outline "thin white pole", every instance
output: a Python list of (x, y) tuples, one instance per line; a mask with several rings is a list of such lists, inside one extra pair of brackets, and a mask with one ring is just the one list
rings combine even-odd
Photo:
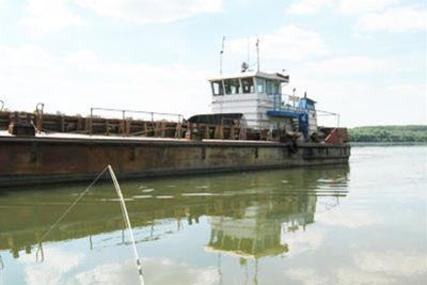
[(142, 270), (142, 266), (139, 255), (137, 249), (130, 221), (125, 203), (121, 189), (111, 165), (108, 165), (108, 169), (110, 173), (114, 186), (118, 196), (119, 196), (121, 208), (125, 219), (126, 226), (127, 226), (129, 231), (130, 237), (133, 247), (134, 254), (138, 271), (138, 273), (141, 285), (144, 285), (144, 282)]
[(260, 69), (260, 60), (259, 49), (259, 45), (260, 41), (259, 38), (257, 38), (256, 43), (257, 60), (257, 70), (259, 73)]
[(224, 37), (223, 35), (221, 44), (220, 57), (220, 75), (222, 75), (223, 71), (223, 57), (224, 51), (225, 35)]

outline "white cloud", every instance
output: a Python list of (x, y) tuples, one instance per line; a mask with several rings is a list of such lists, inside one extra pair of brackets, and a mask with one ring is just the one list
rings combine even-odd
[(348, 14), (359, 14), (368, 12), (372, 12), (381, 11), (387, 7), (398, 3), (398, 0), (356, 0), (358, 1), (352, 0), (301, 0), (293, 3), (287, 7), (286, 12), (291, 14), (306, 15), (318, 13), (326, 9), (330, 9), (333, 11), (337, 11), (341, 13)]
[(357, 251), (353, 258), (352, 257), (354, 264), (350, 267), (343, 267), (336, 270), (337, 283), (345, 285), (380, 284), (411, 284), (411, 279), (419, 280), (424, 279), (427, 275), (427, 258), (422, 254), (400, 251), (390, 250), (392, 251)]
[(91, 106), (106, 107), (114, 107), (128, 109), (190, 114), (194, 112), (206, 112), (210, 101), (209, 87), (206, 81), (207, 72), (180, 65), (166, 65), (162, 66), (139, 63), (112, 63), (100, 58), (92, 51), (82, 51), (62, 56), (55, 56), (36, 46), (12, 47), (0, 46), (0, 77), (1, 95), (6, 104), (6, 108), (14, 110), (23, 110), (32, 111), (38, 102), (46, 102), (46, 112), (53, 112), (57, 110), (71, 114), (76, 113), (87, 113)]
[[(427, 120), (427, 85), (422, 79), (425, 74), (424, 58), (418, 54), (409, 54), (407, 55), (396, 55), (392, 58), (387, 56), (374, 58), (367, 56), (356, 56), (330, 57), (314, 61), (295, 64), (291, 69), (291, 82), (285, 89), (285, 93), (290, 94), (293, 88), (297, 88), (297, 95), (302, 96), (305, 90), (317, 103), (318, 109), (341, 113), (341, 125), (348, 126), (399, 124), (425, 124)], [(321, 125), (328, 125), (335, 124), (334, 117), (320, 116)], [(383, 104), (387, 102), (388, 112), (378, 112), (378, 106)], [(411, 101), (417, 103), (411, 105)]]
[[(178, 263), (172, 260), (165, 258), (145, 258), (143, 262), (144, 280), (146, 284), (165, 285), (171, 284), (172, 279), (175, 285), (209, 285), (218, 283), (219, 276), (216, 269), (211, 267), (197, 268), (185, 263)], [(111, 263), (99, 265), (92, 269), (76, 274), (73, 281), (69, 280), (69, 284), (78, 284), (82, 285), (97, 284), (113, 285), (118, 284), (137, 284), (139, 283), (134, 261), (130, 260), (120, 263)]]
[[(88, 267), (83, 253), (66, 251), (58, 248), (49, 248), (45, 250), (45, 260), (41, 263), (36, 263), (33, 255), (23, 256), (19, 261), (22, 265), (24, 269), (26, 284), (31, 285), (41, 284), (48, 285), (72, 284), (77, 285), (101, 284), (105, 285), (126, 284), (139, 284), (137, 271), (134, 260), (129, 259), (119, 262), (101, 263), (97, 263), (92, 267)], [(143, 258), (143, 266), (144, 280), (146, 284), (165, 285), (169, 284), (173, 279), (173, 284), (180, 285), (209, 285), (216, 284), (219, 278), (217, 270), (212, 267), (195, 267), (190, 264), (182, 262), (177, 262), (168, 258)]]
[(379, 71), (383, 70), (388, 67), (389, 63), (387, 60), (380, 59), (361, 56), (346, 56), (342, 57), (338, 57), (326, 59), (308, 63), (306, 66), (307, 70), (314, 70), (320, 74), (349, 75), (361, 74), (365, 73), (369, 73), (373, 71)]
[(79, 265), (85, 256), (81, 253), (69, 252), (59, 249), (54, 248), (44, 249), (44, 254), (45, 260), (41, 263), (36, 263), (32, 255), (25, 256), (19, 260), (23, 263), (26, 283), (29, 285), (43, 284), (48, 285), (53, 285), (64, 284), (63, 280), (63, 276), (68, 272)]
[(398, 3), (400, 1), (396, 0), (356, 0), (358, 1), (350, 0), (340, 0), (338, 6), (339, 4), (339, 10), (344, 13), (351, 14), (358, 14), (362, 13), (371, 12), (381, 11), (388, 7)]
[(26, 15), (19, 22), (26, 27), (32, 35), (41, 35), (58, 31), (73, 26), (79, 26), (84, 24), (83, 19), (78, 15), (70, 11), (67, 6), (68, 1), (60, 0), (28, 0), (25, 7)]
[(369, 31), (377, 31), (400, 32), (408, 31), (427, 30), (427, 10), (423, 9), (419, 9), (415, 7), (397, 7), (388, 9), (383, 12), (367, 14), (361, 17), (358, 22), (358, 27), (364, 30)]
[(372, 214), (365, 211), (359, 211), (351, 210), (343, 211), (338, 209), (333, 211), (324, 212), (320, 214), (317, 214), (315, 218), (318, 224), (330, 226), (336, 226), (350, 228), (352, 229), (377, 224), (379, 219)]
[[(28, 29), (30, 33), (37, 36), (46, 34), (56, 32), (69, 27), (85, 25), (86, 23), (82, 16), (71, 10), (72, 4), (76, 4), (81, 8), (92, 10), (97, 14), (115, 19), (145, 24), (146, 23), (168, 23), (203, 13), (212, 13), (221, 11), (222, 7), (222, 0), (167, 0), (163, 1), (143, 0), (125, 0), (121, 1), (111, 0), (95, 1), (97, 0), (27, 0), (25, 7), (25, 15), (19, 22)], [(0, 3), (5, 0), (0, 0)]]
[(339, 268), (336, 272), (337, 284), (344, 285), (368, 285), (375, 284), (380, 285), (385, 284), (383, 285), (397, 284), (396, 280), (387, 276), (382, 275), (369, 272), (361, 271), (360, 269), (350, 268), (345, 267), (343, 268)]
[(286, 277), (298, 281), (298, 284), (320, 284), (364, 285), (377, 284), (419, 284), (413, 280), (425, 280), (427, 273), (427, 258), (421, 253), (414, 253), (402, 251), (359, 251), (357, 247), (350, 250), (356, 252), (355, 256), (350, 255), (350, 259), (348, 263), (340, 264), (343, 266), (333, 266), (329, 271), (319, 270), (319, 268), (305, 268), (301, 267), (291, 268), (285, 271)]
[[(327, 53), (327, 45), (319, 34), (313, 31), (300, 28), (294, 25), (287, 25), (274, 32), (260, 36), (260, 50), (261, 58), (266, 59), (270, 59), (296, 61), (310, 57), (323, 55)], [(228, 44), (227, 47), (234, 56), (239, 55), (244, 58), (247, 52), (248, 40), (247, 38), (232, 39)], [(250, 41), (255, 44), (255, 38), (251, 38)]]
[(307, 268), (296, 268), (294, 269), (290, 269), (286, 271), (286, 275), (290, 278), (294, 280), (299, 281), (299, 284), (314, 285), (332, 284), (328, 281), (328, 278), (323, 275), (323, 276), (317, 272), (313, 269)]
[(99, 1), (93, 0), (75, 0), (78, 5), (92, 10), (99, 15), (114, 18), (114, 19), (128, 21), (138, 23), (168, 23), (202, 13), (208, 13), (219, 12), (222, 7), (222, 0), (165, 0), (161, 1), (145, 0), (122, 0), (124, 1), (108, 0)]
[(314, 14), (318, 12), (322, 9), (333, 5), (335, 1), (336, 0), (303, 0), (291, 4), (287, 9), (287, 13), (293, 14), (302, 15)]
[(303, 231), (299, 231), (292, 233), (289, 232), (283, 235), (281, 243), (288, 245), (289, 251), (286, 255), (293, 256), (298, 255), (305, 252), (309, 251), (310, 252), (318, 250), (322, 245), (324, 241), (324, 233), (321, 231), (313, 229)]
[(417, 275), (423, 275), (427, 274), (427, 257), (422, 254), (411, 253), (396, 251), (377, 252), (373, 251), (369, 251), (367, 252), (359, 252), (354, 257), (354, 262), (358, 267), (366, 272), (377, 273), (386, 273), (391, 275), (411, 277)]
[[(427, 82), (423, 82), (425, 83), (417, 84), (395, 84), (387, 87), (386, 92), (389, 94), (399, 94), (399, 96), (403, 96), (406, 97), (410, 94), (412, 94), (417, 100), (411, 99), (415, 101), (413, 102), (420, 100), (418, 101), (424, 101), (424, 104), (427, 104)], [(425, 112), (426, 112), (425, 116), (427, 116), (427, 106), (425, 106)], [(427, 122), (427, 120), (424, 121)]]

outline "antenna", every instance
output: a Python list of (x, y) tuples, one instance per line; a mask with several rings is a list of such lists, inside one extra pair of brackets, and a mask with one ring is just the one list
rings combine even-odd
[(259, 45), (260, 41), (259, 38), (257, 38), (256, 43), (257, 60), (257, 70), (259, 73), (260, 69), (260, 65), (259, 50)]
[(224, 50), (225, 36), (223, 36), (222, 39), (220, 54), (220, 75), (222, 75), (223, 71), (223, 58)]
[(249, 67), (250, 65), (250, 37), (248, 37), (247, 40), (247, 61)]

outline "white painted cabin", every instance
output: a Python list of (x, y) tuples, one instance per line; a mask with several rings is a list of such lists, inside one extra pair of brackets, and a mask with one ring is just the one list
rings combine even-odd
[(248, 71), (233, 75), (222, 75), (208, 79), (212, 89), (212, 100), (211, 109), (212, 113), (241, 113), (245, 116), (248, 127), (255, 128), (270, 128), (271, 122), (267, 115), (267, 111), (280, 109), (282, 102), (282, 85), (289, 83), (289, 76), (279, 73), (267, 73), (256, 71)]

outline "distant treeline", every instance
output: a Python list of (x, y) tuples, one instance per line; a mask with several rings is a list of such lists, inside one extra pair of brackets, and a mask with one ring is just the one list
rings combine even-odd
[(349, 129), (350, 139), (351, 142), (382, 142), (386, 143), (389, 142), (393, 143), (396, 142), (427, 142), (427, 125), (409, 125), (405, 126), (380, 126), (358, 127), (353, 128)]

